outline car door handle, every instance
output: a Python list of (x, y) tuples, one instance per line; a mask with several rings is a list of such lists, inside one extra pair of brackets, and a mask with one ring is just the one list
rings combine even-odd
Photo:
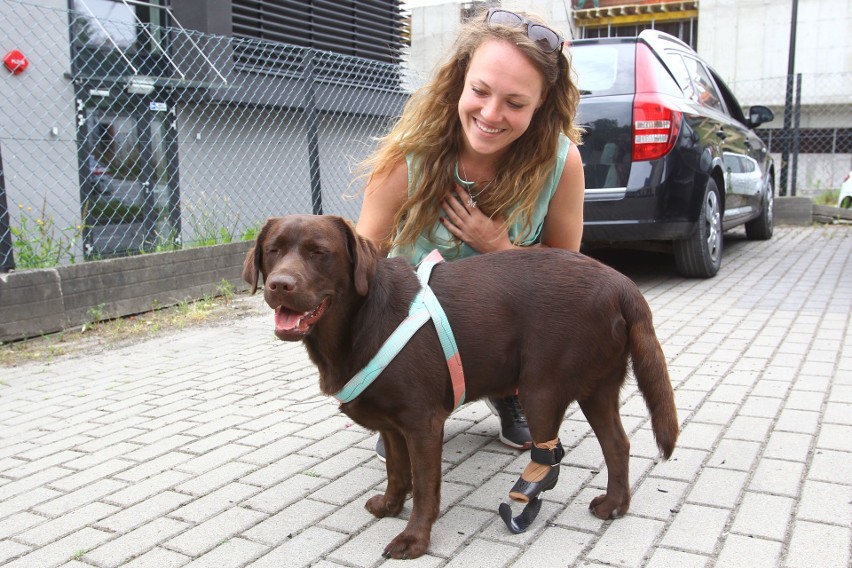
[(720, 130), (716, 131), (716, 136), (722, 140), (725, 140), (728, 136), (724, 129), (718, 129)]

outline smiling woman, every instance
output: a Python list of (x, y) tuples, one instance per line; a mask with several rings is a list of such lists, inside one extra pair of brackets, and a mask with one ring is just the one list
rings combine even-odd
[[(363, 166), (370, 172), (357, 231), (380, 242), (389, 254), (406, 256), (414, 264), (435, 247), (449, 260), (518, 246), (544, 245), (577, 250), (581, 239), (583, 186), (582, 167), (576, 145), (580, 133), (573, 120), (580, 93), (571, 80), (569, 63), (560, 46), (542, 48), (539, 35), (530, 32), (530, 25), (549, 30), (556, 39), (562, 36), (531, 15), (497, 11), (477, 15), (462, 28), (453, 52), (429, 84), (415, 92), (397, 123), (376, 152)], [(513, 19), (492, 17), (494, 13), (513, 15)]]

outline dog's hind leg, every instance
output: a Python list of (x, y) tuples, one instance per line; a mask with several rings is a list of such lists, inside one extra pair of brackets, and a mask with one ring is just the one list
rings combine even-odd
[(380, 518), (398, 515), (401, 511), (408, 493), (412, 487), (412, 471), (408, 447), (405, 439), (401, 433), (389, 430), (381, 433), (385, 446), (387, 476), (388, 480), (385, 494), (374, 496), (367, 501), (365, 508), (375, 516)]
[(627, 512), (630, 503), (629, 470), (629, 441), (622, 424), (619, 412), (619, 383), (614, 381), (602, 381), (592, 395), (578, 403), (593, 430), (602, 449), (608, 473), (607, 488), (606, 494), (593, 498), (589, 508), (598, 518), (607, 519), (623, 516)]
[(531, 461), (510, 492), (510, 497), (516, 501), (527, 502), (535, 498), (542, 492), (553, 488), (558, 478), (559, 464), (564, 456), (564, 451), (558, 437), (559, 428), (570, 400), (556, 400), (557, 396), (568, 397), (563, 393), (556, 395), (547, 388), (530, 388), (520, 392), (521, 402), (525, 412), (533, 441), (533, 447), (530, 454)]
[(564, 450), (558, 438), (558, 429), (568, 403), (555, 404), (552, 396), (538, 396), (527, 391), (521, 396), (528, 422), (533, 440), (533, 446), (530, 451), (531, 460), (520, 477), (509, 492), (510, 499), (527, 504), (521, 514), (512, 518), (511, 506), (505, 502), (501, 504), (499, 510), (501, 517), (511, 532), (517, 534), (525, 531), (532, 523), (538, 514), (541, 504), (538, 497), (543, 492), (554, 488), (558, 480), (561, 460), (564, 456)]

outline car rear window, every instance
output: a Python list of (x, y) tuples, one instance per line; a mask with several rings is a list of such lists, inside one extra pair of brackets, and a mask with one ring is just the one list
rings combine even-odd
[(578, 85), (582, 95), (598, 96), (628, 94), (633, 92), (634, 87), (635, 43), (597, 43), (575, 43), (571, 48), (571, 62), (578, 79)]

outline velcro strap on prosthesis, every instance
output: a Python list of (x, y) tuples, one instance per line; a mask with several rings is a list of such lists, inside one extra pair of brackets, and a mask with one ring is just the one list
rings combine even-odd
[(555, 448), (551, 450), (540, 448), (535, 445), (534, 444), (530, 451), (530, 457), (533, 462), (544, 465), (551, 466), (559, 464), (564, 457), (565, 452), (561, 442), (558, 442)]

